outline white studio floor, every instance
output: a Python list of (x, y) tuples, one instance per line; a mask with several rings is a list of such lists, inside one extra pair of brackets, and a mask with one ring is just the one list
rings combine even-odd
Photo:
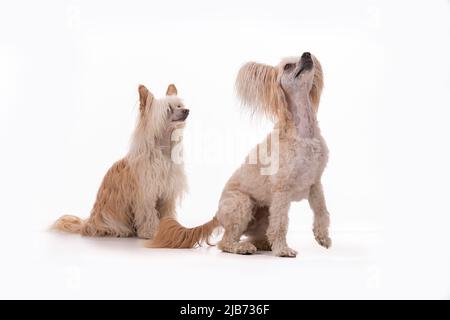
[(23, 250), (17, 248), (2, 253), (4, 264), (2, 268), (6, 270), (0, 277), (2, 283), (10, 288), (7, 298), (104, 298), (145, 299), (276, 299), (377, 297), (380, 293), (380, 271), (374, 256), (379, 238), (375, 232), (364, 232), (338, 231), (333, 234), (334, 248), (327, 250), (317, 245), (311, 233), (305, 230), (290, 237), (290, 245), (299, 251), (297, 258), (276, 258), (265, 252), (251, 256), (242, 256), (224, 253), (213, 247), (186, 250), (148, 249), (142, 247), (142, 239), (84, 238), (79, 236), (47, 232), (37, 232)]

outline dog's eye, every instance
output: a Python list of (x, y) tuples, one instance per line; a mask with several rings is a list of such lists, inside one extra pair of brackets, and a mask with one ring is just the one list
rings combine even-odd
[(292, 68), (293, 64), (291, 63), (287, 64), (284, 66), (284, 71), (286, 71)]
[(179, 109), (182, 107), (179, 105), (176, 107)]

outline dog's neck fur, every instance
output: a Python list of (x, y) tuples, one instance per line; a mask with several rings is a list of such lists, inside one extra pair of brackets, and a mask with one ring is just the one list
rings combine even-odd
[(312, 105), (311, 100), (308, 93), (305, 93), (305, 90), (300, 90), (292, 95), (286, 95), (288, 107), (292, 114), (292, 118), (287, 123), (291, 128), (291, 133), (300, 138), (314, 138), (318, 133), (318, 128), (316, 115), (313, 109)]
[(163, 155), (170, 159), (171, 157), (172, 147), (175, 145), (172, 142), (172, 134), (175, 129), (174, 127), (170, 127), (166, 128), (162, 134), (155, 136), (150, 137), (145, 135), (149, 134), (140, 126), (136, 129), (130, 149), (128, 154), (128, 158), (137, 160), (142, 159), (147, 159), (159, 149)]
[(156, 147), (160, 148), (163, 154), (164, 155), (170, 158), (171, 156), (171, 151), (173, 146), (172, 139), (172, 134), (175, 129), (174, 127), (170, 127), (165, 130), (165, 131), (161, 137), (157, 138), (155, 143)]

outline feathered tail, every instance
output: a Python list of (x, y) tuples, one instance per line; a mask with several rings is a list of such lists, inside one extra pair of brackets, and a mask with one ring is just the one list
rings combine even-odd
[(219, 227), (219, 223), (215, 217), (212, 220), (200, 226), (192, 228), (186, 228), (173, 218), (165, 218), (161, 219), (157, 232), (154, 238), (151, 240), (146, 241), (144, 245), (149, 248), (192, 248), (200, 245), (205, 242), (210, 246), (209, 239), (216, 228)]
[(56, 221), (55, 222), (51, 228), (52, 230), (56, 230), (61, 231), (72, 233), (81, 233), (81, 230), (84, 222), (81, 218), (71, 215), (65, 215), (61, 217)]

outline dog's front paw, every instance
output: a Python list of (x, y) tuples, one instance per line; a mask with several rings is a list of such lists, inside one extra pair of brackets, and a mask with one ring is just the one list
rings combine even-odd
[(329, 248), (330, 248), (332, 244), (332, 240), (331, 239), (326, 233), (318, 232), (314, 231), (315, 238), (318, 243), (322, 246), (328, 249)]
[(283, 257), (296, 257), (297, 253), (298, 252), (286, 246), (279, 249), (273, 250), (273, 251), (276, 256)]

